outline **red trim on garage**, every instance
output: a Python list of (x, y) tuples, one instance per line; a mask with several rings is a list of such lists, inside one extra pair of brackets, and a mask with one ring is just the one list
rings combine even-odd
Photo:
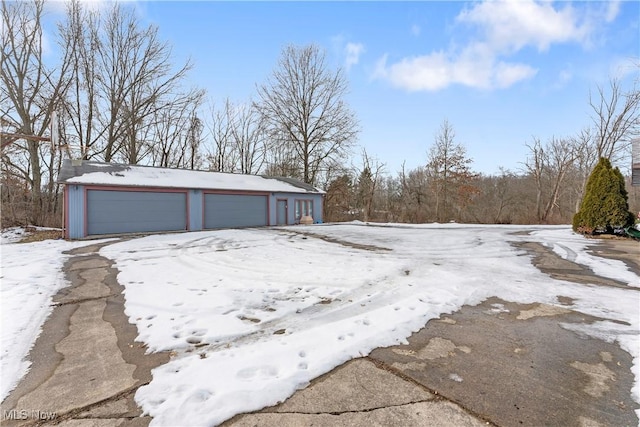
[(64, 199), (63, 200), (64, 230), (64, 235), (65, 239), (69, 239), (69, 202), (68, 189), (68, 185), (65, 185), (63, 191), (63, 195)]
[(257, 195), (268, 196), (272, 193), (268, 192), (260, 191), (234, 190), (202, 190), (204, 194), (219, 194), (242, 195)]

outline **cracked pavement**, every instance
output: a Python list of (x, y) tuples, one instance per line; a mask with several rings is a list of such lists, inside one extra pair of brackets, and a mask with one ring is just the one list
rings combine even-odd
[(403, 379), (400, 375), (386, 370), (373, 360), (362, 358), (350, 361), (313, 382), (311, 386), (296, 393), (282, 404), (253, 414), (239, 416), (222, 425), (229, 426), (280, 426), (284, 427), (309, 425), (318, 426), (368, 426), (372, 425), (387, 426), (480, 426), (486, 424), (457, 405), (441, 398), (417, 383)]
[[(123, 287), (116, 280), (117, 270), (112, 267), (112, 262), (97, 253), (104, 244), (97, 244), (70, 251), (71, 256), (66, 263), (64, 269), (71, 286), (62, 289), (53, 299), (54, 310), (43, 326), (43, 330), (30, 353), (30, 359), (34, 362), (29, 372), (2, 404), (3, 415), (1, 424), (5, 426), (55, 424), (66, 426), (95, 426), (148, 425), (150, 418), (143, 417), (133, 398), (137, 388), (151, 381), (151, 369), (168, 361), (168, 355), (161, 353), (145, 355), (145, 347), (135, 340), (137, 332), (124, 313)], [(14, 417), (4, 416), (13, 410)]]

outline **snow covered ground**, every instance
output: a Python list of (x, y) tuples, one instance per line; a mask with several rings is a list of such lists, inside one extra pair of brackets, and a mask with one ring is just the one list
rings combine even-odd
[[(640, 312), (637, 290), (577, 284), (552, 279), (532, 266), (528, 255), (508, 242), (537, 241), (554, 250), (558, 255), (593, 269), (597, 274), (639, 287), (640, 278), (618, 262), (589, 255), (585, 248), (599, 243), (574, 234), (566, 227), (375, 224), (350, 224), (219, 231), (151, 236), (105, 246), (100, 253), (116, 261), (118, 279), (126, 288), (126, 312), (151, 350), (173, 350), (176, 356), (167, 364), (154, 370), (152, 383), (137, 390), (136, 401), (154, 418), (153, 425), (213, 425), (241, 412), (254, 410), (281, 401), (316, 377), (354, 357), (366, 354), (376, 347), (401, 343), (429, 320), (457, 310), (464, 304), (477, 304), (491, 295), (519, 303), (541, 302), (558, 305), (557, 296), (573, 297), (575, 310), (610, 320), (579, 326), (579, 332), (612, 342), (616, 341), (634, 357), (634, 399), (640, 402)], [(94, 243), (53, 240), (24, 244), (10, 243), (21, 236), (2, 235), (0, 284), (1, 332), (0, 377), (2, 400), (26, 372), (30, 363), (24, 360), (51, 310), (51, 297), (66, 284), (61, 270), (69, 249)]]
[(25, 359), (30, 349), (41, 331), (42, 325), (52, 311), (51, 300), (57, 291), (68, 284), (64, 278), (62, 267), (67, 256), (63, 252), (79, 246), (84, 246), (95, 242), (68, 242), (61, 240), (49, 240), (31, 243), (15, 243), (27, 235), (22, 228), (12, 228), (3, 232), (1, 236), (2, 242), (0, 246), (0, 343), (0, 401), (4, 399), (29, 369), (30, 363)]
[[(549, 247), (563, 257), (590, 267), (598, 274), (638, 287), (640, 279), (620, 262), (588, 255), (586, 246), (598, 243), (573, 234), (568, 227), (480, 226), (450, 224), (413, 226), (403, 225), (370, 226), (351, 224), (218, 231), (150, 236), (104, 247), (100, 253), (116, 261), (119, 282), (125, 286), (126, 313), (139, 329), (139, 337), (152, 351), (173, 350), (176, 355), (170, 362), (154, 370), (152, 383), (137, 390), (136, 400), (153, 418), (152, 425), (214, 425), (237, 414), (277, 403), (318, 376), (352, 358), (368, 354), (373, 348), (406, 342), (407, 337), (431, 319), (456, 311), (464, 304), (476, 304), (491, 296), (521, 303), (539, 302), (557, 305), (559, 295), (574, 298), (574, 310), (614, 321), (602, 321), (580, 327), (580, 332), (618, 343), (634, 357), (634, 399), (640, 402), (640, 312), (637, 290), (578, 284), (551, 279), (533, 266), (529, 256), (508, 242), (537, 241)], [(532, 235), (512, 234), (530, 230)], [(299, 233), (310, 232), (316, 236), (307, 236)]]

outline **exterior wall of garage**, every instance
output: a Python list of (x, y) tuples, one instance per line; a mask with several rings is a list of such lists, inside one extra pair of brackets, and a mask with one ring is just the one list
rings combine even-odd
[(286, 200), (287, 210), (286, 208), (287, 225), (293, 225), (299, 223), (299, 218), (296, 218), (296, 201), (303, 200), (311, 200), (313, 203), (313, 218), (315, 223), (322, 222), (323, 202), (323, 194), (298, 193), (272, 193), (271, 198), (271, 202), (269, 205), (269, 220), (270, 225), (278, 225), (277, 214), (277, 200)]
[[(287, 200), (287, 224), (292, 225), (298, 222), (295, 216), (296, 210), (296, 203), (301, 200), (312, 201), (313, 205), (313, 216), (314, 222), (322, 222), (323, 195), (314, 193), (275, 193), (236, 191), (223, 191), (192, 189), (161, 188), (145, 187), (121, 187), (90, 185), (66, 184), (64, 192), (65, 234), (66, 238), (73, 239), (89, 237), (88, 214), (88, 190), (102, 190), (130, 192), (135, 191), (182, 193), (186, 195), (186, 231), (199, 231), (206, 228), (206, 205), (205, 201), (207, 195), (217, 195), (260, 196), (265, 197), (265, 222), (255, 225), (277, 225), (277, 200)], [(113, 234), (123, 233), (121, 231), (113, 230)], [(103, 234), (107, 234), (108, 230), (103, 229)], [(148, 230), (141, 230), (138, 232), (145, 232)]]
[(203, 197), (202, 190), (197, 189), (193, 189), (188, 192), (189, 216), (189, 231), (202, 231), (204, 226), (203, 221)]
[(76, 239), (86, 237), (84, 225), (85, 221), (85, 206), (84, 185), (65, 185), (64, 192), (65, 238)]

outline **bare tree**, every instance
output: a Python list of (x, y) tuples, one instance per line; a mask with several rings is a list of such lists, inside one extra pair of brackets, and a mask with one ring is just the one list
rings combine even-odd
[(281, 138), (277, 135), (270, 132), (269, 136), (271, 140), (266, 157), (266, 163), (265, 174), (271, 176), (289, 177), (303, 180), (302, 170), (298, 162), (297, 156), (295, 152), (290, 146), (283, 143)]
[(330, 71), (325, 62), (325, 54), (317, 46), (312, 45), (300, 48), (291, 45), (283, 50), (278, 66), (266, 83), (257, 88), (260, 99), (258, 106), (272, 135), (283, 136), (282, 142), (289, 146), (302, 170), (302, 178), (306, 183), (315, 184), (319, 174), (328, 162), (337, 160), (347, 152), (355, 142), (359, 131), (356, 117), (344, 101), (344, 97), (347, 92), (347, 82), (341, 70)]
[(357, 198), (356, 202), (358, 207), (362, 213), (362, 220), (366, 222), (371, 219), (376, 193), (379, 187), (384, 172), (385, 164), (380, 162), (376, 159), (374, 159), (367, 153), (366, 149), (362, 149), (362, 166), (357, 183)]
[(219, 107), (214, 103), (210, 104), (209, 110), (210, 114), (205, 123), (213, 144), (210, 148), (208, 155), (209, 165), (209, 169), (213, 171), (224, 172), (234, 172), (238, 161), (237, 157), (237, 153), (234, 149), (232, 135), (232, 119), (230, 112), (232, 105), (230, 100), (226, 99), (223, 106)]
[(558, 205), (558, 198), (563, 187), (562, 185), (567, 174), (574, 166), (578, 151), (575, 144), (579, 140), (573, 139), (561, 139), (553, 137), (543, 146), (538, 138), (534, 138), (533, 145), (525, 144), (530, 150), (530, 155), (525, 164), (526, 171), (534, 178), (536, 186), (536, 215), (539, 223), (547, 223), (553, 211)]
[(640, 91), (636, 85), (629, 91), (625, 93), (622, 88), (618, 79), (612, 78), (609, 82), (609, 90), (607, 91), (601, 86), (597, 87), (596, 100), (590, 92), (589, 101), (592, 111), (592, 119), (594, 123), (596, 136), (596, 154), (595, 163), (601, 156), (614, 161), (618, 160), (620, 156), (624, 156), (629, 149), (631, 141), (640, 132)]
[[(49, 197), (43, 200), (43, 172), (50, 182), (54, 179), (55, 171), (46, 173), (46, 168), (55, 167), (56, 149), (49, 145), (46, 151), (50, 157), (48, 165), (43, 163), (41, 147), (44, 136), (48, 131), (52, 114), (56, 109), (64, 96), (69, 84), (69, 57), (75, 45), (62, 43), (63, 55), (57, 68), (50, 68), (45, 65), (43, 58), (43, 34), (41, 21), (43, 13), (44, 1), (35, 0), (30, 2), (2, 2), (2, 54), (0, 68), (0, 77), (2, 89), (0, 104), (0, 112), (2, 119), (2, 127), (25, 137), (14, 138), (18, 151), (24, 153), (17, 156), (11, 156), (9, 151), (3, 150), (3, 162), (11, 166), (12, 173), (21, 175), (28, 184), (31, 197), (31, 210), (30, 221), (37, 224), (43, 223), (45, 214), (49, 211), (54, 200)], [(52, 187), (52, 182), (45, 183)]]
[(479, 176), (477, 183), (479, 194), (474, 200), (473, 204), (469, 210), (469, 217), (472, 221), (480, 223), (492, 223), (499, 224), (512, 223), (515, 218), (513, 209), (516, 204), (517, 195), (514, 184), (518, 177), (510, 171), (501, 168), (499, 176)]
[(150, 125), (155, 142), (152, 147), (152, 164), (161, 167), (177, 167), (195, 169), (198, 164), (198, 151), (201, 139), (202, 124), (196, 113), (200, 103), (183, 102), (173, 104), (155, 112), (152, 117)]
[(199, 149), (203, 139), (203, 131), (204, 125), (201, 119), (197, 115), (194, 108), (189, 120), (189, 127), (187, 131), (187, 150), (184, 151), (186, 155), (185, 164), (190, 169), (200, 169), (202, 166), (202, 160)]
[(550, 190), (549, 195), (541, 220), (543, 223), (547, 222), (554, 208), (558, 206), (558, 198), (565, 178), (567, 173), (573, 165), (576, 157), (576, 151), (571, 140), (552, 138), (547, 145), (547, 163), (550, 185)]
[(526, 170), (534, 180), (536, 187), (536, 199), (535, 203), (536, 209), (536, 218), (540, 221), (542, 214), (543, 175), (546, 167), (546, 157), (539, 138), (534, 137), (533, 144), (525, 143), (526, 147), (530, 150), (530, 155), (527, 159), (524, 165)]
[(160, 40), (156, 26), (143, 26), (129, 8), (119, 3), (112, 3), (108, 9), (89, 11), (82, 2), (74, 1), (67, 6), (67, 22), (58, 29), (65, 40), (73, 41), (77, 46), (70, 60), (74, 74), (72, 95), (66, 105), (74, 132), (72, 137), (79, 146), (80, 156), (86, 159), (97, 157), (106, 161), (119, 160), (133, 164), (141, 162), (153, 153), (156, 136), (153, 131), (159, 111), (167, 110), (165, 114), (175, 114), (183, 104), (198, 104), (203, 94), (199, 89), (182, 90), (181, 86), (192, 66), (189, 61), (177, 68), (173, 66), (171, 46)]
[(98, 104), (99, 100), (97, 77), (99, 70), (94, 49), (99, 40), (98, 35), (99, 16), (97, 12), (86, 10), (78, 0), (71, 0), (67, 5), (66, 13), (67, 19), (66, 23), (59, 25), (59, 31), (62, 39), (68, 43), (72, 43), (75, 47), (70, 56), (71, 65), (70, 69), (71, 79), (69, 94), (63, 105), (68, 125), (72, 130), (67, 136), (66, 144), (69, 150), (74, 147), (75, 155), (79, 158), (88, 160), (95, 155), (94, 146), (100, 142), (106, 128), (101, 129), (96, 123), (98, 113), (101, 109)]
[(467, 157), (465, 147), (455, 142), (455, 132), (448, 120), (444, 120), (439, 131), (436, 135), (434, 144), (430, 148), (428, 155), (427, 173), (430, 179), (435, 199), (435, 213), (437, 221), (447, 221), (453, 218), (452, 203), (457, 203), (458, 207), (466, 204), (470, 195), (474, 192), (472, 183), (476, 176), (470, 169), (471, 159)]
[(209, 155), (210, 169), (225, 172), (238, 172), (248, 174), (258, 174), (262, 169), (266, 158), (268, 142), (263, 120), (253, 103), (234, 104), (227, 98), (222, 107), (216, 107), (214, 103), (210, 108), (211, 113), (207, 124), (213, 144), (212, 151)]
[(595, 155), (598, 151), (592, 128), (585, 127), (575, 136), (571, 138), (571, 144), (573, 145), (575, 158), (571, 170), (569, 171), (570, 177), (570, 184), (572, 187), (575, 208), (574, 212), (578, 213), (589, 176), (599, 158)]
[(408, 172), (405, 171), (405, 164), (403, 163), (401, 171), (399, 175), (400, 185), (400, 195), (399, 199), (400, 207), (399, 211), (397, 215), (401, 220), (413, 223), (421, 223), (426, 221), (430, 217), (431, 204), (429, 198), (429, 185), (426, 168), (422, 167), (417, 168)]
[(267, 147), (267, 136), (263, 119), (257, 110), (253, 101), (249, 103), (235, 106), (230, 113), (231, 115), (231, 135), (234, 147), (237, 152), (237, 157), (239, 160), (238, 171), (245, 174), (254, 174), (259, 173), (263, 166)]

